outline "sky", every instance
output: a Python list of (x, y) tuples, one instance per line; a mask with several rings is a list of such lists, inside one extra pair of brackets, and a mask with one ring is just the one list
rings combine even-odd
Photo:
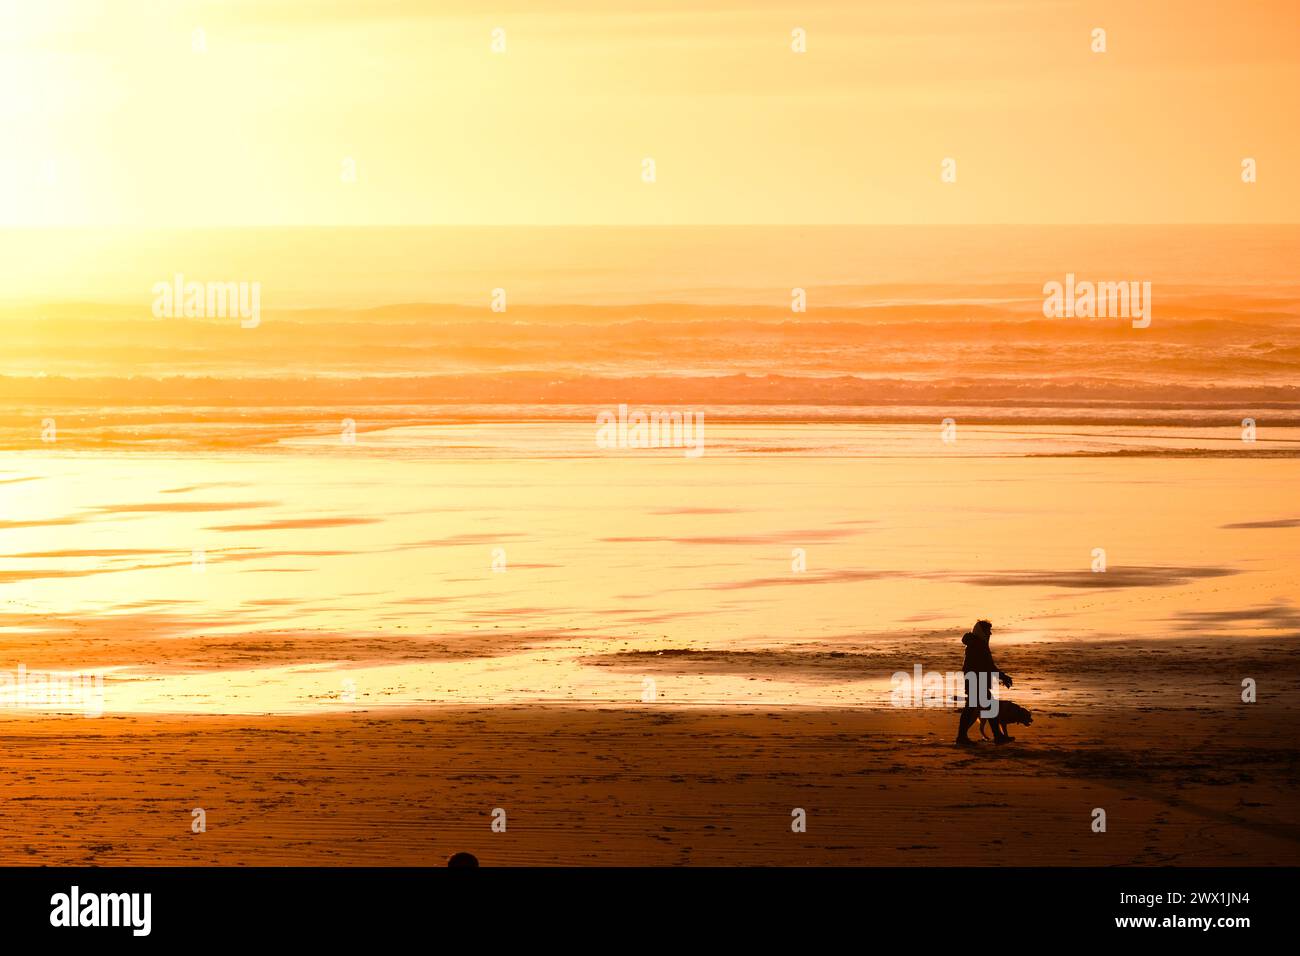
[[(876, 0), (872, 2), (663, 0), (472, 3), (467, 0), (240, 0), (160, 3), (143, 0), (0, 0), (0, 227), (63, 226), (143, 227), (284, 225), (826, 223), (1300, 222), (1300, 6), (1290, 0), (1115, 2), (1027, 0)], [(1257, 182), (1242, 183), (1241, 162), (1255, 159)], [(955, 182), (942, 181), (944, 159), (955, 160)], [(1106, 52), (1093, 52), (1096, 28), (1105, 29)], [(793, 50), (795, 30), (805, 30), (806, 53)], [(654, 161), (654, 182), (644, 181), (646, 158)]]

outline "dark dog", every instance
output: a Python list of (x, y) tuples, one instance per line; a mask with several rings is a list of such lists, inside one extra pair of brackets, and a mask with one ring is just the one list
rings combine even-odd
[(1007, 724), (1020, 724), (1028, 726), (1032, 723), (1032, 716), (1029, 710), (1007, 700), (999, 700), (997, 716), (988, 718), (981, 716), (979, 722), (981, 737), (987, 740), (986, 726), (991, 720), (995, 725), (995, 735), (999, 732), (1006, 740), (1014, 740), (1007, 732)]

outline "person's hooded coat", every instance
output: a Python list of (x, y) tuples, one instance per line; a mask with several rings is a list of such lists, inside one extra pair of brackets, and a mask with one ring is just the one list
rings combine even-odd
[(988, 638), (979, 636), (973, 632), (967, 632), (961, 639), (966, 648), (962, 669), (964, 673), (974, 672), (991, 672), (999, 670), (992, 657)]

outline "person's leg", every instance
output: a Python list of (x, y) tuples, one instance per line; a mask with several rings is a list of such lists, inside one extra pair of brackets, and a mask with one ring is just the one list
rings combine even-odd
[(978, 709), (976, 708), (967, 706), (962, 708), (960, 712), (956, 741), (957, 745), (975, 744), (968, 736), (968, 733), (978, 716)]

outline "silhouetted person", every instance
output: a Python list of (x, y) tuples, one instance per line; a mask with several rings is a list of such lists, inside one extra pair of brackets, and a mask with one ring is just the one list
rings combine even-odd
[[(979, 697), (981, 690), (991, 696), (993, 676), (997, 672), (1002, 685), (1009, 687), (1013, 684), (1010, 675), (1000, 672), (992, 657), (989, 645), (992, 631), (992, 624), (986, 620), (978, 620), (971, 631), (963, 636), (962, 642), (966, 647), (962, 670), (966, 677), (966, 701), (960, 712), (956, 742), (958, 746), (975, 744), (968, 736), (968, 732), (979, 716), (981, 708)], [(995, 742), (1000, 744), (1009, 739), (1000, 729), (996, 721), (990, 721), (994, 729)], [(976, 697), (972, 699), (971, 674), (975, 675)]]
[(453, 854), (447, 859), (447, 867), (479, 867), (479, 862), (473, 854), (465, 851), (460, 851)]

